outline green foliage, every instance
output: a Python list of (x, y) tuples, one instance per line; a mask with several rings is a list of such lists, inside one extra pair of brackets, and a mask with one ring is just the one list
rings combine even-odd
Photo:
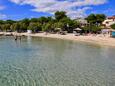
[(10, 26), (10, 27), (12, 31), (16, 31), (19, 32), (20, 30), (20, 24), (19, 23), (15, 23)]
[(91, 24), (97, 24), (95, 23), (101, 24), (106, 18), (107, 17), (103, 14), (91, 14), (85, 19)]
[(115, 24), (111, 25), (111, 28), (114, 29), (115, 29)]
[[(5, 31), (9, 30), (21, 32), (26, 32), (28, 28), (29, 29), (33, 31), (33, 32), (44, 31), (52, 31), (50, 32), (60, 30), (69, 32), (73, 32), (73, 28), (74, 29), (78, 27), (80, 27), (81, 29), (80, 23), (78, 21), (70, 19), (66, 14), (66, 12), (62, 11), (58, 11), (56, 12), (55, 13), (54, 17), (48, 17), (32, 18), (30, 19), (26, 18), (19, 21), (8, 20), (2, 21), (4, 20), (0, 20), (0, 30), (4, 30)], [(90, 24), (90, 26), (83, 27), (82, 29), (85, 31), (90, 31), (95, 32), (100, 30), (100, 27), (99, 26), (106, 17), (104, 14), (93, 14), (89, 15), (86, 19)], [(115, 27), (113, 26), (112, 26), (113, 28)]]
[(36, 30), (41, 31), (42, 31), (42, 24), (38, 23), (37, 24), (38, 29)]
[(32, 32), (36, 32), (35, 31), (37, 28), (37, 24), (35, 23), (30, 23), (28, 27), (28, 30), (32, 30)]
[(106, 18), (107, 17), (103, 14), (97, 14), (96, 17), (97, 21), (95, 22), (99, 23), (102, 23)]
[(28, 30), (32, 30), (32, 32), (40, 31), (42, 27), (41, 24), (35, 23), (30, 23), (28, 27)]
[(55, 19), (58, 21), (62, 19), (67, 17), (66, 12), (62, 11), (59, 11), (55, 12)]
[(93, 25), (92, 27), (91, 25), (91, 31), (97, 33), (95, 32), (101, 31), (101, 28), (98, 26)]
[(90, 31), (90, 27), (88, 26), (84, 26), (86, 27), (82, 27), (82, 30), (86, 32), (89, 32)]
[(32, 18), (31, 17), (30, 22), (38, 22), (38, 19), (36, 18)]
[(2, 26), (1, 24), (1, 28), (3, 31), (7, 31), (10, 30), (10, 24), (3, 24)]
[(8, 24), (12, 24), (16, 22), (12, 20), (11, 20), (6, 20), (5, 23)]
[(91, 24), (97, 23), (96, 22), (96, 18), (95, 14), (91, 14), (85, 19)]
[(69, 32), (73, 32), (73, 29), (77, 28), (77, 26), (78, 28), (80, 24), (76, 21), (74, 20), (69, 19), (71, 18), (66, 17), (62, 19), (59, 21), (63, 23), (63, 28), (61, 29), (68, 31)]
[(3, 31), (2, 24), (0, 24), (0, 31)]
[(23, 24), (29, 25), (30, 21), (28, 18), (25, 18), (25, 19), (18, 21), (23, 23), (25, 23)]
[(95, 33), (101, 30), (101, 28), (100, 27), (95, 25), (90, 25), (92, 26), (88, 26), (82, 27), (82, 31), (83, 30), (86, 32), (94, 32)]
[(47, 32), (51, 30), (52, 28), (52, 24), (50, 23), (46, 23), (48, 24), (44, 24), (42, 28), (42, 30)]
[(74, 20), (70, 20), (68, 23), (70, 28), (76, 29), (74, 28), (80, 27), (80, 23), (79, 22)]
[(52, 21), (52, 18), (50, 17), (40, 17), (38, 20), (39, 23), (44, 24), (48, 23), (48, 22)]
[(60, 22), (57, 22), (53, 24), (53, 28), (56, 30), (58, 30), (60, 27), (60, 31), (64, 26), (64, 23)]
[(27, 31), (27, 29), (28, 25), (25, 23), (19, 22), (21, 32), (22, 31)]
[(0, 20), (0, 24), (3, 24), (6, 23), (2, 20)]

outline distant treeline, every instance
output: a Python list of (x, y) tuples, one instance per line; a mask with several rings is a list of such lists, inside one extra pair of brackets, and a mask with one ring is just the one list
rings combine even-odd
[(102, 22), (106, 19), (106, 16), (103, 14), (91, 14), (86, 18), (85, 19), (87, 20), (88, 24), (83, 27), (81, 27), (81, 23), (76, 20), (76, 19), (74, 20), (70, 18), (66, 15), (66, 12), (62, 11), (59, 11), (55, 12), (55, 13), (54, 17), (48, 17), (32, 18), (30, 19), (26, 18), (18, 21), (10, 20), (0, 20), (0, 30), (3, 31), (11, 31), (26, 32), (28, 30), (32, 30), (34, 32), (44, 31), (51, 32), (55, 32), (60, 30), (63, 31), (72, 32), (73, 30), (74, 29), (79, 27), (80, 28), (84, 31), (89, 32), (96, 32), (102, 29), (101, 28), (100, 26)]

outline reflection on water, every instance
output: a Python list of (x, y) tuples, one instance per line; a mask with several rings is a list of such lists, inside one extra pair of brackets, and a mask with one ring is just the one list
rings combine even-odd
[(0, 38), (0, 86), (115, 86), (115, 52), (114, 54), (115, 48), (99, 46), (91, 45), (83, 43), (75, 43), (71, 41), (67, 41), (55, 39), (43, 38), (33, 38), (29, 37), (25, 38), (22, 38), (22, 42), (16, 43), (12, 37), (7, 37), (9, 38)]

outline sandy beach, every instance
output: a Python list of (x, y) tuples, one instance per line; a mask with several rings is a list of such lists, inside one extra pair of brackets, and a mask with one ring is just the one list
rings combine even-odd
[[(108, 36), (103, 36), (102, 34), (95, 36), (91, 35), (87, 36), (76, 36), (73, 34), (62, 35), (58, 34), (49, 34), (48, 32), (47, 36), (45, 33), (37, 33), (33, 34), (23, 33), (17, 33), (13, 32), (12, 34), (14, 35), (29, 36), (40, 37), (55, 38), (59, 39), (68, 40), (77, 41), (90, 43), (95, 44), (107, 46), (114, 46), (115, 48), (115, 38), (112, 38), (107, 35)], [(0, 34), (3, 34), (3, 32), (0, 32)]]

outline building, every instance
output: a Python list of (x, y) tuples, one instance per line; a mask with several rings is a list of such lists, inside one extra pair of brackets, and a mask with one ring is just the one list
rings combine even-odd
[(110, 28), (111, 25), (114, 24), (115, 24), (115, 16), (111, 16), (113, 17), (109, 17), (102, 23), (105, 27)]
[(83, 18), (78, 18), (74, 20), (78, 21), (80, 23), (81, 27), (87, 26), (88, 24), (87, 20), (86, 20)]

